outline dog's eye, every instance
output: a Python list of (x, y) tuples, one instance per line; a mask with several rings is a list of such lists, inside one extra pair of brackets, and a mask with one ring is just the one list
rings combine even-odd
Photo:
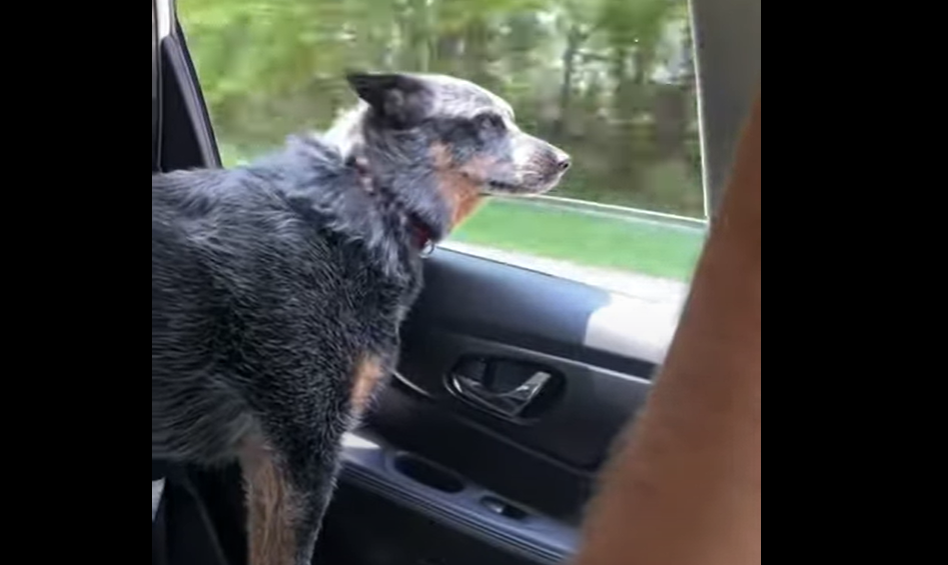
[(500, 115), (492, 113), (485, 113), (477, 116), (475, 120), (479, 129), (486, 130), (497, 131), (501, 132), (505, 130), (506, 126), (504, 120)]

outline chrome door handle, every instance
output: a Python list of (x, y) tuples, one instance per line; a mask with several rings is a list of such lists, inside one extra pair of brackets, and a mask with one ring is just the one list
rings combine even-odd
[(523, 412), (539, 394), (553, 377), (545, 371), (537, 371), (526, 381), (512, 390), (504, 392), (497, 392), (487, 389), (484, 384), (474, 379), (458, 373), (452, 373), (451, 383), (456, 394), (480, 407), (503, 417), (514, 419), (519, 418)]

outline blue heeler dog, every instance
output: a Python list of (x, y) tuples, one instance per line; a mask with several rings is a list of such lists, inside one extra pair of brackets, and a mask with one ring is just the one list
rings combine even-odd
[(571, 162), (563, 151), (518, 129), (510, 106), (497, 96), (469, 82), (439, 75), (350, 73), (347, 80), (360, 99), (359, 107), (341, 118), (325, 135), (291, 139), (283, 150), (251, 164), (227, 170), (192, 170), (153, 175), (152, 201), (152, 380), (153, 458), (207, 465), (239, 460), (246, 484), (250, 565), (308, 565), (337, 471), (341, 439), (395, 366), (399, 348), (399, 325), (420, 290), (423, 250), (446, 236), (488, 194), (540, 194), (555, 186)]

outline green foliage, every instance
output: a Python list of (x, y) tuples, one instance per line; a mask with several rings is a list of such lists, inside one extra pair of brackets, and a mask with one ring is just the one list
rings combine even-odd
[[(572, 152), (576, 164), (558, 194), (697, 216), (703, 214), (696, 144), (693, 73), (679, 62), (691, 40), (679, 32), (687, 18), (686, 0), (179, 0), (178, 8), (226, 162), (232, 163), (274, 146), (294, 131), (325, 128), (341, 110), (355, 102), (343, 80), (346, 68), (441, 72), (472, 79), (510, 100), (523, 126)], [(672, 78), (657, 80), (659, 70)]]

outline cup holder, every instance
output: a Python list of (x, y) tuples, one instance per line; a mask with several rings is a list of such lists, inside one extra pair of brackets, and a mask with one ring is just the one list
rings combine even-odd
[(462, 493), (465, 487), (464, 481), (457, 475), (435, 464), (416, 456), (405, 453), (400, 453), (394, 457), (393, 465), (396, 471), (418, 483), (439, 491), (450, 494)]

